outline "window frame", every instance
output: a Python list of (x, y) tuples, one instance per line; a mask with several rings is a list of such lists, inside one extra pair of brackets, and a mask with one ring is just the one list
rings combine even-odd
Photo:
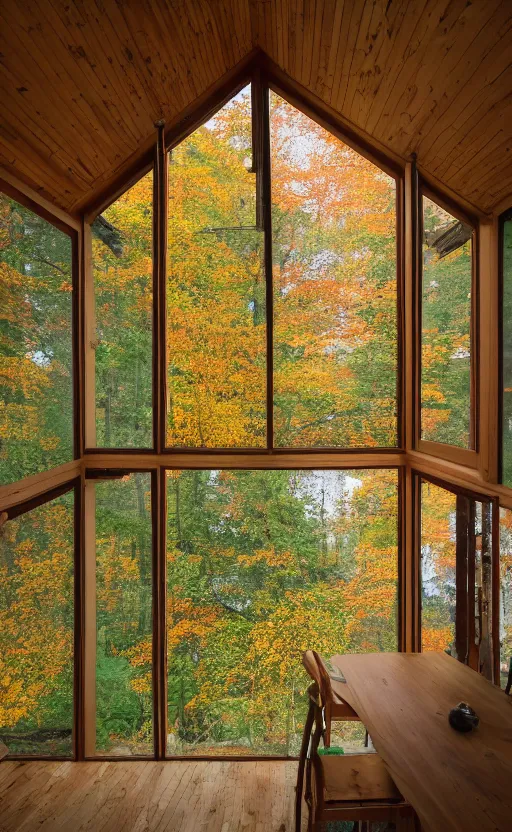
[(83, 316), (81, 305), (80, 233), (76, 228), (66, 222), (59, 216), (51, 212), (46, 208), (2, 178), (0, 173), (0, 192), (4, 194), (69, 237), (71, 241), (71, 282), (72, 286), (71, 297), (71, 379), (72, 398), (71, 403), (73, 445), (72, 452), (69, 462), (80, 459), (84, 443), (83, 436), (83, 423), (81, 402), (83, 398), (82, 393), (83, 376), (81, 340), (82, 336)]
[(81, 477), (74, 477), (51, 489), (5, 509), (4, 523), (22, 516), (72, 491), (74, 496), (73, 507), (73, 653), (72, 728), (72, 749), (70, 755), (8, 754), (8, 759), (26, 761), (34, 760), (65, 761), (83, 759), (83, 689), (84, 671), (82, 650), (84, 626), (84, 578), (82, 553), (83, 549), (83, 493)]
[[(74, 419), (76, 434), (75, 463), (0, 489), (0, 513), (30, 505), (34, 499), (49, 500), (61, 484), (78, 489), (75, 501), (75, 582), (81, 581), (75, 605), (75, 636), (74, 759), (84, 760), (88, 673), (84, 659), (86, 590), (85, 573), (88, 522), (85, 478), (93, 471), (130, 473), (152, 471), (152, 487), (154, 567), (153, 606), (156, 617), (153, 629), (153, 699), (165, 719), (154, 718), (155, 755), (149, 759), (165, 759), (166, 675), (159, 670), (165, 667), (165, 578), (160, 569), (165, 563), (166, 499), (165, 478), (167, 469), (222, 468), (311, 469), (397, 468), (399, 480), (398, 511), (399, 582), (398, 594), (399, 650), (419, 650), (420, 628), (418, 526), (420, 520), (417, 479), (431, 480), (446, 490), (470, 492), (473, 498), (496, 502), (493, 518), (493, 545), (499, 545), (499, 505), (512, 510), (512, 489), (486, 481), (486, 473), (477, 471), (479, 412), (479, 247), (481, 214), (467, 212), (450, 196), (417, 175), (415, 154), (410, 163), (389, 156), (377, 140), (372, 144), (340, 115), (286, 75), (261, 53), (246, 59), (166, 126), (159, 125), (157, 145), (147, 143), (140, 156), (74, 209), (78, 214), (70, 216), (41, 200), (35, 191), (28, 197), (4, 180), (0, 180), (1, 190), (73, 237), (73, 349)], [(399, 440), (395, 448), (186, 449), (165, 447), (165, 365), (156, 355), (165, 334), (166, 277), (163, 236), (166, 232), (166, 154), (201, 125), (250, 81), (261, 90), (270, 89), (397, 180), (397, 281), (398, 329), (397, 420)], [(87, 336), (91, 306), (91, 281), (87, 231), (92, 220), (154, 167), (159, 190), (154, 212), (154, 226), (158, 225), (160, 260), (153, 262), (153, 379), (160, 373), (153, 410), (154, 439), (152, 448), (111, 449), (88, 446), (84, 434), (86, 421), (91, 418), (91, 400), (86, 395), (86, 374), (90, 384), (90, 344)], [(474, 227), (472, 283), (472, 364), (475, 370), (474, 410), (475, 449), (468, 450), (438, 443), (429, 443), (419, 437), (421, 378), (421, 323), (420, 319), (422, 244), (420, 233), (421, 193), (428, 192), (439, 205)], [(499, 560), (494, 557), (493, 632), (499, 609), (495, 601), (499, 587)], [(493, 296), (491, 304), (493, 314), (499, 313)], [(410, 376), (405, 357), (411, 353)], [(145, 759), (116, 757), (115, 761)], [(493, 257), (496, 239), (492, 237)]]
[(503, 355), (505, 343), (504, 311), (503, 305), (505, 290), (504, 257), (504, 231), (506, 222), (512, 222), (512, 206), (499, 215), (498, 222), (498, 253), (498, 301), (499, 305), (498, 328), (498, 440), (499, 444), (498, 453), (498, 482), (503, 484), (504, 430), (504, 364)]
[[(402, 452), (405, 446), (404, 405), (404, 270), (405, 168), (374, 149), (348, 127), (343, 126), (323, 107), (311, 107), (284, 78), (277, 81), (272, 73), (257, 66), (246, 69), (230, 83), (224, 85), (193, 112), (165, 131), (163, 125), (157, 126), (158, 138), (152, 161), (144, 157), (144, 164), (126, 178), (122, 187), (117, 187), (101, 202), (97, 201), (84, 217), (89, 227), (99, 215), (153, 168), (153, 339), (152, 362), (153, 384), (153, 445), (146, 448), (113, 448), (101, 447), (86, 440), (85, 455), (103, 453), (128, 456), (162, 454), (171, 457), (178, 453), (193, 456), (208, 453), (225, 455), (256, 456), (263, 453), (269, 456), (321, 454), (394, 454)], [(296, 448), (292, 446), (274, 447), (273, 429), (273, 286), (269, 98), (272, 91), (395, 180), (396, 252), (396, 444), (384, 447), (344, 447), (332, 446)], [(167, 445), (167, 325), (167, 268), (166, 247), (168, 212), (168, 154), (217, 112), (248, 84), (252, 85), (253, 156), (258, 158), (258, 171), (264, 239), (263, 252), (266, 304), (266, 443), (260, 447), (237, 447), (199, 448)], [(85, 400), (85, 425), (95, 424), (94, 354), (94, 348), (90, 340), (86, 345), (87, 383), (90, 393)], [(89, 252), (85, 281), (86, 331), (93, 332), (95, 302), (91, 258)], [(90, 237), (88, 233), (88, 247), (90, 252)]]
[[(120, 761), (127, 760), (142, 761), (163, 759), (161, 750), (166, 740), (166, 724), (162, 707), (162, 693), (166, 675), (162, 673), (162, 658), (165, 647), (165, 578), (161, 576), (162, 552), (165, 556), (165, 540), (161, 537), (165, 529), (165, 520), (161, 515), (161, 490), (162, 480), (161, 471), (153, 467), (109, 468), (90, 467), (85, 470), (83, 479), (84, 503), (89, 508), (82, 559), (84, 594), (84, 635), (80, 647), (81, 660), (87, 671), (83, 678), (83, 695), (86, 703), (81, 716), (81, 728), (83, 739), (81, 759), (88, 761)], [(150, 474), (151, 516), (152, 658), (151, 676), (152, 684), (153, 755), (125, 755), (96, 754), (96, 594), (96, 541), (95, 482), (118, 480), (134, 474)], [(87, 600), (85, 596), (85, 587), (87, 587)]]
[[(457, 581), (464, 580), (467, 584), (465, 592), (461, 594), (457, 585), (456, 599), (455, 642), (465, 650), (465, 662), (477, 672), (479, 655), (474, 648), (475, 619), (474, 612), (474, 598), (471, 594), (470, 582), (474, 588), (475, 568), (475, 547), (469, 533), (471, 521), (474, 529), (475, 509), (476, 502), (490, 506), (491, 510), (491, 580), (488, 588), (492, 599), (491, 614), (488, 619), (491, 632), (490, 647), (490, 666), (493, 682), (499, 678), (499, 608), (496, 581), (499, 576), (499, 558), (500, 554), (499, 535), (499, 500), (497, 496), (491, 496), (454, 484), (415, 468), (412, 472), (414, 480), (415, 502), (415, 542), (416, 624), (418, 636), (418, 650), (422, 653), (422, 552), (422, 533), (421, 490), (423, 481), (452, 494), (456, 497), (456, 522), (464, 508), (462, 500), (468, 501), (469, 513), (466, 525), (455, 522), (456, 569)], [(467, 561), (461, 564), (459, 552), (465, 548)], [(462, 620), (458, 622), (459, 615)]]
[[(427, 183), (425, 179), (418, 174), (416, 192), (416, 222), (415, 227), (416, 245), (415, 258), (416, 262), (414, 312), (416, 327), (414, 338), (415, 353), (414, 370), (414, 430), (413, 434), (414, 450), (472, 468), (477, 468), (479, 460), (479, 410), (480, 374), (479, 365), (480, 357), (479, 340), (480, 332), (479, 321), (480, 317), (479, 268), (479, 221), (476, 216), (465, 211), (454, 201)], [(473, 231), (471, 241), (471, 298), (470, 321), (470, 379), (469, 448), (464, 448), (436, 441), (423, 439), (421, 433), (422, 409), (422, 338), (423, 250), (423, 197), (432, 201), (455, 218), (472, 227)]]
[[(161, 714), (160, 719), (160, 728), (163, 732), (162, 742), (163, 756), (155, 759), (174, 760), (247, 761), (270, 761), (275, 760), (288, 761), (296, 758), (285, 755), (214, 755), (200, 756), (187, 754), (179, 755), (171, 755), (167, 753), (167, 666), (166, 613), (167, 583), (166, 554), (167, 526), (167, 473), (173, 470), (187, 471), (194, 470), (263, 470), (267, 471), (280, 470), (319, 470), (319, 466), (303, 457), (297, 465), (255, 465), (250, 461), (246, 464), (240, 464), (235, 460), (235, 464), (223, 466), (221, 455), (216, 464), (212, 461), (190, 467), (186, 464), (174, 464), (170, 460), (161, 465), (159, 470), (160, 492), (160, 507), (158, 513), (161, 523), (158, 558), (160, 562), (159, 573), (163, 594), (160, 604), (161, 615), (159, 624), (162, 635), (160, 649), (164, 651), (161, 656), (160, 697)], [(406, 638), (403, 596), (407, 571), (407, 559), (404, 552), (402, 531), (405, 505), (405, 475), (404, 466), (399, 464), (360, 464), (350, 467), (350, 463), (338, 464), (331, 462), (320, 467), (324, 470), (334, 471), (353, 470), (393, 470), (397, 472), (397, 582), (396, 597), (397, 611), (396, 620), (397, 652), (405, 652)]]

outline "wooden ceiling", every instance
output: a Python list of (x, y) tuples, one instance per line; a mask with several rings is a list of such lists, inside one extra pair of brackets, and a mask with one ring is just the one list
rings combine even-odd
[(153, 143), (155, 120), (175, 121), (257, 48), (262, 49), (281, 70), (338, 113), (347, 123), (403, 160), (416, 151), (421, 168), (485, 213), (512, 195), (512, 0), (219, 0), (24, 0), (2, 0), (0, 7), (0, 165), (64, 209), (76, 213)]

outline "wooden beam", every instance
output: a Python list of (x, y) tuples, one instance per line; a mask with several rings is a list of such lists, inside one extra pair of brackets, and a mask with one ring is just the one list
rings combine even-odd
[(419, 451), (411, 451), (405, 454), (407, 463), (416, 471), (438, 479), (446, 481), (446, 483), (454, 485), (488, 497), (497, 497), (503, 507), (512, 509), (512, 489), (499, 484), (488, 482), (482, 479), (480, 472), (476, 469), (469, 469), (460, 464), (427, 455)]
[(88, 452), (84, 458), (85, 468), (103, 469), (150, 470), (160, 467), (172, 469), (240, 469), (244, 468), (263, 469), (328, 469), (391, 468), (405, 465), (405, 455), (400, 452), (314, 452), (268, 452), (264, 451), (252, 453), (238, 452), (220, 452), (213, 451), (190, 452), (182, 451), (154, 454), (142, 452), (135, 454), (104, 452)]
[(0, 486), (0, 511), (3, 511), (32, 499), (72, 480), (81, 474), (81, 460), (74, 460), (49, 470), (25, 478), (9, 485)]
[[(76, 231), (80, 231), (81, 225), (80, 215), (73, 213), (68, 213), (52, 203), (41, 195), (35, 190), (27, 185), (21, 180), (3, 167), (0, 167), (0, 190), (8, 190), (5, 186), (9, 186), (32, 203), (40, 208), (46, 215)], [(16, 200), (16, 195), (12, 197)]]
[(85, 605), (84, 648), (84, 681), (83, 714), (84, 753), (86, 757), (94, 756), (96, 749), (96, 517), (95, 482), (85, 481), (84, 494), (84, 571)]
[(500, 421), (499, 406), (500, 393), (498, 388), (499, 382), (497, 369), (500, 365), (501, 359), (499, 352), (499, 328), (496, 324), (502, 313), (499, 302), (498, 247), (498, 219), (480, 223), (479, 278), (479, 341), (480, 377), (479, 406), (479, 467), (482, 480), (498, 483), (499, 449), (502, 440), (498, 430)]

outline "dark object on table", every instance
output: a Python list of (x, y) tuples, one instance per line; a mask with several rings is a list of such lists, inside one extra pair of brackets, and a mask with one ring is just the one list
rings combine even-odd
[(467, 704), (461, 702), (449, 712), (449, 722), (452, 728), (460, 732), (465, 733), (469, 732), (478, 726), (479, 722), (479, 718), (471, 707)]

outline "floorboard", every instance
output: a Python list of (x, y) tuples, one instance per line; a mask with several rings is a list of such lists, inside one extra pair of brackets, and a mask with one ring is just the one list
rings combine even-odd
[(118, 832), (242, 832), (292, 832), (296, 763), (279, 761), (237, 762), (226, 761), (114, 762), (101, 761), (82, 763), (38, 761), (28, 762), (4, 760), (0, 765), (0, 832)]

